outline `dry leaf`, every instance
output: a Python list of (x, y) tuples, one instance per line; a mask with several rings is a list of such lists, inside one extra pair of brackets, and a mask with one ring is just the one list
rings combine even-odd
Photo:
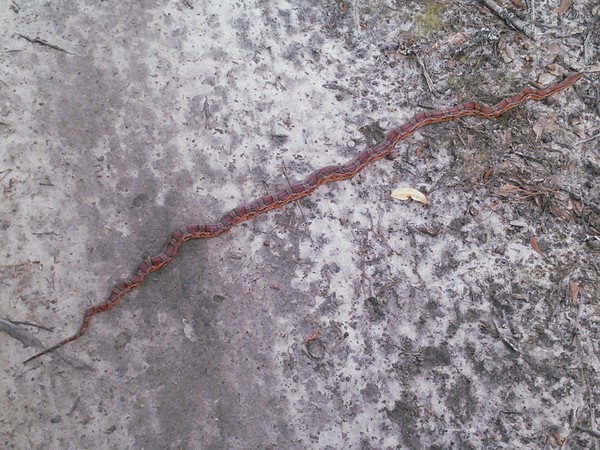
[(483, 183), (487, 183), (490, 179), (494, 173), (494, 169), (492, 167), (488, 167), (484, 172), (482, 176), (482, 181)]
[(492, 199), (488, 205), (488, 208), (492, 211), (496, 211), (497, 207), (502, 203), (496, 199), (493, 200)]
[(544, 73), (539, 76), (537, 82), (541, 85), (545, 86), (551, 84), (556, 80), (555, 76), (549, 73)]
[(557, 64), (549, 64), (546, 66), (546, 70), (551, 74), (557, 77), (563, 76), (561, 75), (565, 73), (565, 70), (561, 65)]
[(466, 36), (463, 32), (459, 32), (450, 37), (450, 41), (453, 45), (458, 46), (463, 45), (467, 40)]
[(572, 123), (573, 131), (579, 138), (584, 139), (587, 137), (586, 131), (584, 126), (580, 123)]
[(424, 194), (417, 190), (412, 188), (401, 188), (394, 190), (391, 194), (392, 197), (399, 200), (412, 200), (420, 202), (426, 205), (429, 205), (429, 201)]
[(525, 228), (529, 225), (525, 222), (520, 220), (510, 221), (509, 224), (510, 226), (522, 228)]
[(501, 52), (501, 56), (504, 63), (509, 63), (513, 61), (515, 59), (507, 52)]
[(553, 43), (549, 45), (548, 49), (547, 54), (558, 55), (562, 52), (561, 46), (555, 43)]
[(570, 284), (570, 296), (572, 303), (576, 304), (580, 288), (580, 283), (573, 281)]
[(498, 195), (506, 197), (511, 197), (516, 196), (522, 192), (523, 190), (519, 187), (512, 184), (505, 184), (496, 190), (498, 191), (496, 191)]
[(511, 62), (516, 59), (515, 58), (515, 52), (513, 48), (512, 47), (508, 47), (502, 52), (501, 53), (501, 58), (502, 56), (504, 62), (507, 63)]
[(415, 156), (420, 157), (422, 156), (423, 152), (424, 148), (425, 150), (425, 145), (423, 144), (421, 144), (417, 146), (415, 150)]
[(555, 7), (554, 12), (560, 15), (562, 15), (572, 6), (573, 2), (573, 0), (561, 0), (561, 1), (560, 5), (556, 8)]
[(552, 436), (555, 440), (557, 445), (560, 447), (563, 445), (564, 441), (556, 431), (551, 432)]
[(530, 244), (533, 249), (539, 254), (542, 256), (544, 256), (544, 255), (538, 244), (537, 240), (535, 236), (531, 236), (530, 239)]
[[(583, 202), (570, 199), (568, 204), (571, 210), (572, 210), (578, 215), (579, 215), (583, 214), (584, 210), (584, 206)], [(598, 226), (596, 226), (596, 228), (600, 228), (600, 216), (598, 219)]]
[[(586, 31), (586, 27), (583, 25), (575, 25), (569, 32), (570, 35), (572, 36), (578, 34), (580, 34)], [(581, 69), (573, 66), (573, 69), (579, 70)]]
[(552, 130), (555, 124), (555, 119), (551, 116), (547, 116), (545, 117), (541, 117), (536, 123), (533, 127), (533, 130), (537, 138), (541, 139), (543, 135), (546, 131)]
[(550, 212), (556, 217), (564, 220), (567, 221), (571, 219), (571, 215), (569, 212), (564, 209), (560, 208), (556, 206), (550, 206)]
[(562, 52), (562, 50), (560, 46), (554, 43), (549, 45), (549, 47), (544, 57), (544, 62), (545, 64), (549, 64), (555, 61), (557, 58)]

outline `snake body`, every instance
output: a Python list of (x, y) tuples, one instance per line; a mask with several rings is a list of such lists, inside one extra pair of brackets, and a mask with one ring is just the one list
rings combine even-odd
[(85, 313), (81, 324), (76, 333), (26, 360), (26, 363), (51, 352), (79, 338), (85, 334), (94, 315), (114, 308), (125, 294), (139, 287), (143, 281), (149, 274), (158, 270), (171, 262), (183, 244), (191, 239), (203, 239), (216, 237), (226, 232), (238, 224), (307, 196), (320, 186), (331, 182), (349, 179), (374, 162), (388, 156), (397, 143), (407, 138), (420, 128), (427, 125), (454, 120), (466, 116), (472, 116), (489, 119), (495, 118), (528, 100), (543, 100), (571, 86), (582, 77), (584, 73), (574, 73), (560, 82), (543, 89), (526, 88), (514, 96), (503, 99), (493, 106), (489, 107), (470, 102), (464, 103), (449, 109), (419, 113), (401, 125), (387, 132), (382, 142), (375, 146), (364, 150), (344, 164), (326, 166), (315, 171), (303, 180), (292, 184), (272, 194), (261, 197), (248, 204), (238, 206), (224, 214), (216, 223), (184, 226), (174, 231), (169, 240), (160, 253), (141, 262), (132, 276), (117, 283), (105, 301), (89, 308)]

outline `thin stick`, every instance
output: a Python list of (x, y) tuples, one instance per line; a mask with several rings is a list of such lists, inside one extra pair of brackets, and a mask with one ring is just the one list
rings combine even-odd
[(510, 12), (498, 5), (492, 0), (481, 0), (482, 3), (490, 9), (498, 16), (512, 27), (521, 32), (532, 39), (536, 31), (530, 25), (516, 17), (514, 13)]
[(45, 46), (68, 54), (75, 55), (75, 53), (70, 52), (56, 45), (50, 43), (38, 37), (32, 38), (28, 36), (19, 33), (18, 36), (24, 39), (33, 44), (37, 44)]

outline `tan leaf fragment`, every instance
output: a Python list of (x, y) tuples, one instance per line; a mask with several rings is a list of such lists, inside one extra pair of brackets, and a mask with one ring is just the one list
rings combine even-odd
[(584, 125), (578, 120), (572, 120), (572, 125), (573, 131), (580, 139), (584, 140), (587, 136), (587, 134)]
[(552, 130), (555, 124), (555, 118), (551, 116), (547, 116), (545, 117), (541, 117), (536, 123), (533, 127), (533, 130), (537, 138), (541, 139), (545, 132)]
[(504, 184), (499, 188), (496, 191), (498, 195), (506, 197), (515, 197), (522, 193), (524, 191), (521, 188), (512, 184), (506, 183), (508, 184)]
[(542, 256), (544, 256), (544, 255), (538, 244), (537, 239), (535, 236), (531, 236), (530, 239), (530, 244), (533, 249), (539, 254)]
[(551, 436), (555, 439), (556, 443), (559, 447), (562, 447), (564, 440), (556, 431), (552, 431)]
[(424, 204), (429, 206), (429, 202), (425, 195), (419, 191), (413, 188), (400, 188), (393, 191), (392, 190), (391, 197), (400, 200), (413, 200)]
[(554, 44), (551, 44), (546, 53), (544, 57), (544, 63), (548, 65), (554, 62), (562, 52), (562, 50), (560, 46), (556, 44), (552, 43)]
[[(572, 35), (580, 34), (586, 31), (586, 27), (583, 25), (575, 25), (569, 32), (569, 33), (572, 37)], [(576, 67), (572, 67), (575, 69), (580, 70), (580, 69)]]
[(563, 15), (573, 4), (573, 0), (561, 0), (561, 1), (560, 5), (556, 8), (555, 7), (554, 12), (560, 15)]
[(570, 296), (572, 303), (576, 304), (580, 288), (580, 283), (573, 281), (570, 284)]
[(552, 63), (554, 64), (549, 64), (546, 66), (546, 70), (552, 75), (556, 77), (560, 77), (566, 72), (564, 68), (561, 65)]
[(537, 81), (540, 85), (545, 86), (553, 83), (556, 79), (556, 77), (550, 73), (545, 72), (539, 75)]
[(528, 226), (527, 222), (520, 220), (510, 221), (510, 226), (515, 227), (524, 228), (528, 227)]
[(458, 32), (451, 36), (450, 41), (453, 45), (458, 46), (464, 45), (467, 40), (467, 39), (466, 35), (462, 32)]
[(515, 57), (515, 52), (513, 48), (512, 47), (508, 47), (502, 52), (501, 53), (501, 58), (502, 56), (504, 62), (507, 63), (514, 61)]
[(571, 219), (571, 215), (568, 211), (557, 206), (550, 206), (550, 211), (554, 216), (563, 220), (567, 221)]
[(562, 51), (561, 46), (555, 43), (551, 43), (548, 48), (547, 54), (557, 55), (560, 54)]
[(492, 167), (488, 167), (484, 172), (482, 176), (482, 181), (483, 183), (487, 183), (493, 175), (494, 174), (494, 170)]

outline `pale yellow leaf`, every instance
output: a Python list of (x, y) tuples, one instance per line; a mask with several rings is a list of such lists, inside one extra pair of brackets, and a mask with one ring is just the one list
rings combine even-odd
[(399, 200), (412, 200), (423, 203), (428, 206), (429, 202), (425, 195), (419, 191), (413, 188), (400, 188), (395, 190), (391, 194), (392, 197)]

